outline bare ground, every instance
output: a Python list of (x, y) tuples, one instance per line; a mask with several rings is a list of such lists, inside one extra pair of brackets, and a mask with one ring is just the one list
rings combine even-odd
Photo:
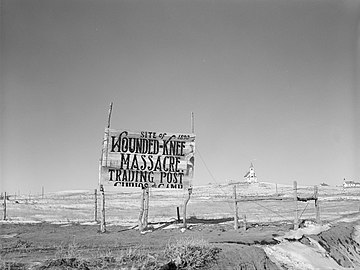
[[(282, 236), (293, 227), (290, 223), (253, 224), (245, 231), (241, 228), (234, 230), (232, 223), (221, 220), (190, 220), (189, 229), (182, 231), (178, 228), (171, 229), (167, 228), (172, 223), (165, 223), (156, 229), (143, 234), (134, 228), (119, 226), (109, 226), (106, 233), (99, 233), (99, 225), (82, 225), (75, 223), (63, 225), (57, 225), (48, 223), (26, 224), (20, 224), (2, 223), (0, 233), (0, 269), (59, 269), (82, 268), (78, 266), (64, 266), (46, 263), (52, 259), (57, 258), (62, 254), (72, 252), (72, 256), (87, 259), (101, 257), (115, 258), (124, 254), (130, 249), (140, 249), (145, 251), (149, 256), (159, 258), (164, 266), (163, 269), (179, 269), (171, 267), (162, 255), (166, 246), (178, 239), (190, 238), (195, 239), (202, 239), (219, 249), (216, 262), (196, 269), (233, 269), (238, 270), (242, 269), (259, 270), (268, 269), (273, 270), (280, 269), (267, 256), (261, 246), (277, 244), (275, 238)], [(353, 266), (353, 261), (359, 258), (360, 250), (359, 244), (351, 240), (354, 228), (352, 224), (344, 223), (316, 236), (310, 236), (319, 242), (341, 266)], [(98, 265), (92, 269), (116, 269), (108, 263), (107, 267)], [(138, 269), (129, 267), (119, 269)], [(306, 244), (306, 240), (304, 237), (301, 241)], [(339, 247), (339, 242), (344, 245)]]

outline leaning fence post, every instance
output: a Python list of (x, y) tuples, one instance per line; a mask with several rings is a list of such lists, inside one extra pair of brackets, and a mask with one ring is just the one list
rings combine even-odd
[(233, 187), (233, 191), (234, 203), (234, 229), (237, 230), (238, 228), (238, 215), (237, 198), (236, 190), (236, 186), (234, 183)]
[(294, 229), (298, 229), (298, 217), (297, 200), (297, 182), (295, 181), (293, 182), (294, 196), (294, 202), (295, 210), (294, 225)]

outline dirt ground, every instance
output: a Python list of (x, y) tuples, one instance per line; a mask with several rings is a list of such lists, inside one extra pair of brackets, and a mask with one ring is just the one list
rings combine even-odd
[[(76, 247), (76, 252), (84, 257), (91, 257), (95, 254), (106, 253), (115, 256), (131, 248), (147, 249), (150, 254), (161, 253), (168, 244), (181, 238), (203, 239), (220, 249), (216, 265), (207, 265), (206, 269), (278, 269), (267, 257), (265, 253), (258, 245), (272, 244), (276, 243), (274, 237), (283, 235), (291, 228), (291, 224), (285, 223), (253, 225), (247, 228), (246, 232), (241, 228), (235, 231), (231, 222), (220, 223), (215, 221), (205, 222), (193, 220), (186, 231), (180, 229), (181, 224), (163, 224), (150, 232), (142, 234), (135, 228), (116, 226), (107, 226), (107, 233), (99, 233), (99, 226), (74, 224), (56, 225), (48, 223), (28, 224), (1, 224), (1, 261), (19, 263), (29, 269), (42, 264), (47, 260), (55, 257), (59, 250), (69, 248), (69, 246)], [(179, 228), (170, 228), (175, 226)]]
[[(289, 241), (298, 241), (305, 245), (311, 246), (311, 239), (315, 239), (326, 250), (328, 255), (340, 266), (345, 268), (358, 269), (360, 258), (360, 244), (354, 240), (354, 226), (360, 226), (359, 221), (351, 223), (339, 222), (328, 230), (315, 235), (304, 236), (297, 240), (288, 239), (287, 236), (293, 226), (290, 222), (276, 223), (248, 224), (246, 232), (242, 227), (234, 231), (233, 224), (230, 220), (210, 220), (190, 219), (186, 230), (182, 229), (182, 224), (174, 222), (154, 224), (150, 224), (151, 229), (142, 233), (135, 227), (113, 226), (107, 226), (107, 230), (104, 234), (99, 232), (99, 225), (82, 225), (78, 223), (58, 224), (44, 223), (28, 224), (0, 223), (0, 269), (32, 269), (36, 270), (51, 269), (77, 269), (81, 267), (65, 267), (57, 265), (50, 265), (46, 263), (62, 256), (66, 253), (72, 257), (95, 258), (100, 254), (113, 258), (119, 258), (130, 250), (143, 250), (148, 257), (159, 258), (159, 254), (163, 254), (166, 246), (181, 239), (193, 239), (204, 240), (219, 251), (216, 255), (216, 262), (195, 269), (224, 270), (230, 269), (239, 270), (275, 270), (283, 268), (269, 259), (262, 246), (277, 245), (282, 236)], [(132, 267), (97, 267), (90, 268), (83, 267), (80, 269), (148, 269)], [(179, 269), (169, 267), (169, 261), (163, 260), (160, 264), (166, 269)]]

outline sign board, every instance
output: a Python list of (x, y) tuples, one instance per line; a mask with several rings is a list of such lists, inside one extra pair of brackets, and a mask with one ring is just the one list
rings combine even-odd
[(101, 184), (106, 186), (123, 187), (141, 187), (185, 189), (191, 186), (194, 170), (195, 135), (191, 134), (144, 131), (137, 132), (126, 130), (115, 130), (106, 128), (104, 136), (101, 163)]

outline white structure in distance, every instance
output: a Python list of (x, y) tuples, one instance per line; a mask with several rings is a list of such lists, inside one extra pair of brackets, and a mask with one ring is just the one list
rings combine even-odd
[(249, 170), (244, 176), (245, 182), (250, 183), (258, 183), (258, 182), (255, 171), (253, 164), (251, 162), (250, 168), (249, 166)]

